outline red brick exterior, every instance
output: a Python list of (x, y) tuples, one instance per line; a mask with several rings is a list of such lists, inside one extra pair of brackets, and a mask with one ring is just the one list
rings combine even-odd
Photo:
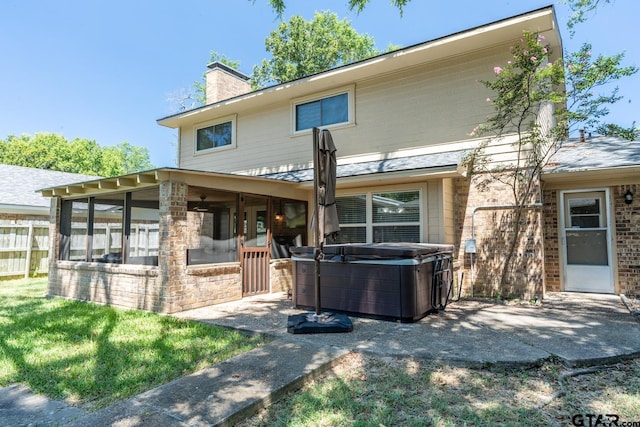
[[(458, 179), (455, 184), (457, 213), (456, 224), (456, 243), (458, 247), (458, 259), (464, 272), (463, 295), (477, 297), (530, 299), (543, 296), (544, 284), (544, 250), (542, 242), (542, 214), (539, 208), (526, 209), (519, 221), (523, 231), (509, 264), (510, 268), (506, 283), (500, 286), (501, 271), (514, 233), (515, 210), (503, 207), (514, 203), (510, 198), (510, 190), (505, 186), (498, 183), (493, 184), (483, 191), (479, 190), (471, 179)], [(465, 253), (465, 242), (472, 237), (472, 228), (476, 243), (476, 254)]]
[[(615, 221), (615, 237), (618, 278), (618, 292), (627, 295), (640, 296), (640, 195), (638, 192), (640, 185), (636, 184), (614, 186), (612, 189), (614, 203)], [(624, 196), (628, 189), (634, 196), (634, 201), (630, 204), (624, 203)]]
[(558, 207), (559, 199), (558, 191), (554, 190), (545, 190), (543, 193), (544, 213), (544, 234), (545, 256), (545, 291), (550, 292), (558, 292), (562, 290), (561, 279), (561, 262), (559, 244), (559, 211)]
[[(636, 184), (628, 184), (609, 187), (611, 194), (614, 226), (611, 232), (614, 237), (612, 247), (614, 258), (614, 279), (616, 283), (615, 292), (630, 295), (640, 295), (640, 202), (635, 196), (632, 204), (626, 204), (623, 198), (628, 189), (635, 195), (640, 186)], [(545, 222), (544, 226), (545, 246), (545, 271), (546, 291), (562, 291), (561, 264), (559, 225), (559, 190), (544, 190), (544, 207)]]

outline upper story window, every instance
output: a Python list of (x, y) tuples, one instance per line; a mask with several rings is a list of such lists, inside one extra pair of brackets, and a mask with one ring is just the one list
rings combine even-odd
[(324, 127), (334, 125), (349, 124), (354, 123), (353, 104), (353, 87), (339, 92), (328, 93), (324, 96), (300, 99), (293, 102), (293, 131), (298, 132), (310, 129), (314, 127)]
[(216, 121), (198, 125), (195, 129), (195, 149), (196, 153), (215, 149), (235, 147), (235, 117), (227, 117)]

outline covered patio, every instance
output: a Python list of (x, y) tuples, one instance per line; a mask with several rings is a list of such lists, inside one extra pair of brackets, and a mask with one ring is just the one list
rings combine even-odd
[(170, 168), (163, 168), (119, 177), (102, 179), (43, 189), (42, 194), (51, 198), (49, 287), (47, 292), (52, 295), (132, 308), (169, 313), (240, 299), (244, 296), (280, 291), (288, 291), (292, 288), (291, 265), (288, 248), (292, 245), (307, 244), (307, 205), (310, 192), (298, 184), (271, 179)]

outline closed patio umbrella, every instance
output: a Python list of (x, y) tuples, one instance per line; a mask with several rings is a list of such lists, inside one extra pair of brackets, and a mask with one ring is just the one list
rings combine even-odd
[(324, 130), (320, 133), (319, 128), (313, 128), (313, 137), (314, 183), (314, 211), (312, 224), (315, 234), (314, 263), (315, 269), (315, 314), (290, 315), (288, 319), (287, 331), (296, 334), (334, 332), (350, 332), (353, 328), (352, 322), (346, 315), (337, 313), (321, 313), (320, 261), (323, 257), (323, 248), (326, 237), (338, 232), (340, 229), (335, 197), (336, 183), (336, 148), (329, 130)]
[(315, 201), (317, 212), (317, 218), (313, 218), (318, 226), (316, 246), (322, 250), (322, 246), (327, 236), (337, 233), (340, 229), (335, 197), (336, 189), (336, 170), (337, 166), (336, 157), (336, 148), (331, 133), (327, 130), (320, 131), (314, 127), (314, 143), (317, 139), (317, 148), (314, 149), (315, 156), (314, 165), (314, 171), (315, 189), (317, 193)]

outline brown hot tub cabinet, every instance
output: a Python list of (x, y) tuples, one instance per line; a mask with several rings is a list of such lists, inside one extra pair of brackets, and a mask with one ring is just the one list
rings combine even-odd
[[(322, 310), (344, 312), (406, 322), (413, 322), (446, 306), (452, 275), (453, 245), (397, 243), (378, 244), (328, 245), (324, 247), (324, 257), (320, 263), (320, 289)], [(305, 246), (291, 248), (294, 265), (294, 303), (296, 307), (315, 308), (315, 293), (313, 247)]]

